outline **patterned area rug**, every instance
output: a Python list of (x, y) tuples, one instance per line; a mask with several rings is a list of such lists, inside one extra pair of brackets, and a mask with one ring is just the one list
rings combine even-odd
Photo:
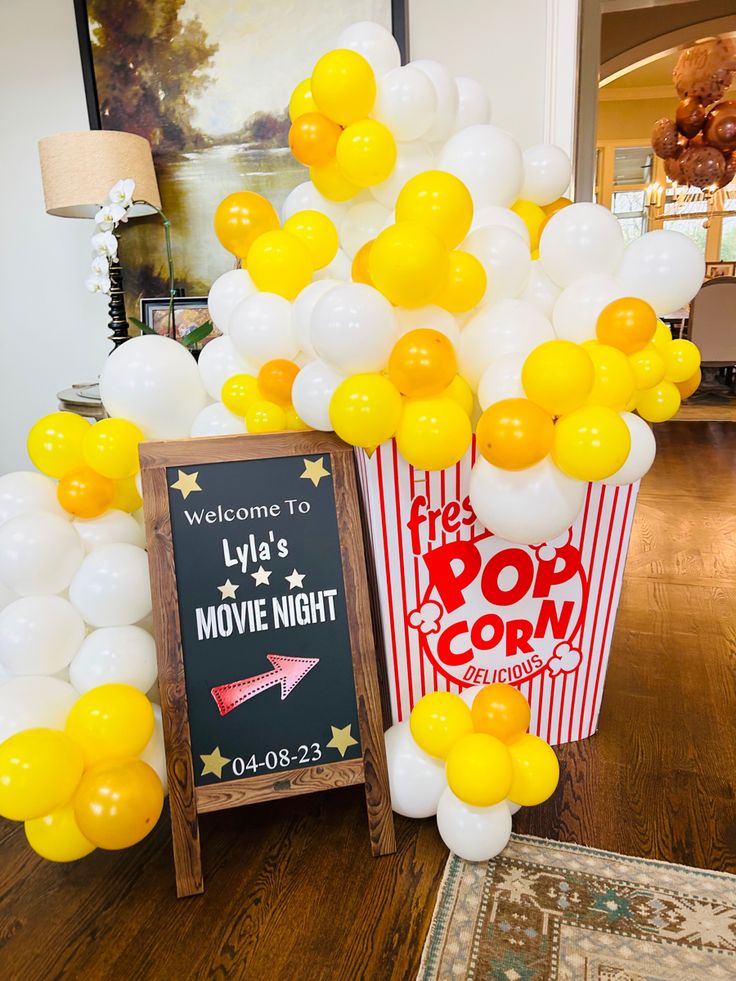
[(423, 955), (418, 981), (469, 979), (488, 981), (712, 981), (736, 978), (736, 876), (636, 858), (538, 838), (514, 835), (501, 856), (486, 864), (470, 864), (450, 855)]

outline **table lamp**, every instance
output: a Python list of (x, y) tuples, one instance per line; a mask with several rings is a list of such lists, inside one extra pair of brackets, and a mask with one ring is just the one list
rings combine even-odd
[[(150, 144), (144, 137), (125, 132), (95, 130), (59, 134), (43, 138), (38, 143), (46, 210), (52, 216), (91, 219), (108, 199), (108, 192), (118, 180), (132, 178), (135, 182), (135, 201), (142, 202), (131, 206), (127, 213), (129, 218), (153, 214), (162, 206), (154, 168)], [(109, 274), (111, 286), (109, 307), (111, 338), (115, 349), (128, 338), (128, 326), (125, 310), (122, 272), (119, 257), (110, 262)]]

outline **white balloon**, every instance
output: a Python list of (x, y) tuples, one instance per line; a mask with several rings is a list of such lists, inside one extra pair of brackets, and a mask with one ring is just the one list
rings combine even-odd
[(642, 478), (650, 470), (656, 455), (656, 442), (652, 430), (645, 420), (631, 412), (619, 413), (628, 427), (631, 439), (631, 446), (628, 457), (620, 469), (601, 482), (607, 485), (624, 485), (633, 483)]
[(347, 211), (347, 207), (344, 203), (331, 201), (323, 196), (310, 181), (306, 181), (293, 189), (286, 198), (280, 212), (283, 223), (294, 214), (304, 210), (315, 210), (324, 214), (332, 220), (337, 227)]
[(532, 467), (518, 471), (505, 470), (495, 467), (480, 456), (472, 470), (470, 482), (470, 501), (479, 521), (497, 536), (511, 542), (522, 544), (536, 544), (550, 541), (568, 529), (575, 520), (583, 506), (588, 485), (563, 474), (548, 457)]
[(370, 192), (374, 198), (388, 209), (393, 209), (400, 191), (408, 180), (420, 173), (432, 169), (434, 162), (434, 156), (428, 144), (423, 142), (412, 142), (410, 143), (397, 143), (397, 154), (394, 168), (390, 176), (384, 181), (371, 187)]
[(0, 686), (0, 743), (16, 733), (26, 729), (39, 727), (63, 730), (69, 712), (78, 698), (78, 694), (70, 684), (59, 679), (41, 676), (24, 676), (10, 679)]
[(458, 352), (460, 372), (473, 388), (477, 388), (481, 376), (491, 362), (505, 355), (515, 355), (524, 358), (538, 345), (554, 338), (553, 326), (536, 307), (522, 300), (504, 299), (495, 304), (482, 306), (462, 330)]
[(158, 704), (152, 704), (154, 716), (154, 731), (144, 750), (139, 754), (139, 758), (154, 769), (162, 783), (164, 795), (168, 795), (168, 785), (162, 719), (161, 709)]
[(555, 283), (564, 288), (576, 280), (590, 273), (615, 273), (623, 257), (624, 243), (620, 225), (611, 212), (597, 204), (585, 202), (568, 206), (555, 213), (545, 225), (540, 242), (540, 260), (546, 273)]
[(523, 152), (524, 179), (520, 197), (541, 206), (552, 203), (564, 194), (569, 185), (571, 177), (571, 163), (567, 154), (559, 147), (549, 144), (536, 144)]
[[(211, 287), (208, 297), (208, 311), (211, 319), (216, 327), (224, 334), (228, 334), (230, 317), (236, 305), (243, 299), (255, 293), (257, 289), (246, 269), (238, 268), (226, 272), (217, 278)], [(211, 340), (205, 349), (213, 343)]]
[(256, 374), (258, 370), (248, 363), (237, 351), (230, 337), (222, 336), (209, 341), (203, 348), (200, 354), (198, 362), (198, 368), (201, 380), (210, 398), (220, 401), (223, 383), (235, 374), (243, 373)]
[(304, 366), (296, 376), (292, 390), (292, 401), (297, 415), (314, 430), (331, 431), (332, 427), (329, 412), (330, 402), (336, 388), (343, 381), (345, 376), (330, 365), (320, 360), (316, 360)]
[(529, 230), (520, 215), (508, 208), (495, 205), (490, 205), (477, 209), (474, 214), (470, 231), (474, 231), (478, 228), (490, 226), (502, 226), (507, 228), (519, 235), (529, 248), (530, 244)]
[(617, 274), (627, 295), (639, 297), (647, 301), (660, 315), (675, 311), (690, 302), (702, 286), (705, 273), (705, 264), (703, 255), (695, 244), (681, 232), (659, 229), (647, 233), (632, 242), (626, 249)]
[(493, 302), (500, 299), (517, 297), (523, 292), (531, 272), (532, 264), (528, 244), (508, 228), (500, 226), (486, 226), (473, 231), (464, 241), (463, 250), (469, 252), (477, 258), (484, 267), (487, 277), (486, 302)]
[(240, 356), (259, 368), (265, 363), (274, 359), (293, 359), (298, 352), (298, 348), (292, 328), (291, 317), (291, 304), (284, 297), (268, 292), (260, 292), (240, 302), (233, 311), (230, 321), (230, 334), (234, 347)]
[(342, 248), (338, 248), (337, 253), (330, 263), (315, 272), (312, 281), (335, 280), (346, 282), (351, 280), (352, 267), (352, 263), (350, 258)]
[(379, 371), (385, 367), (398, 333), (396, 318), (391, 304), (375, 288), (359, 283), (349, 283), (337, 286), (324, 295), (316, 304), (311, 322), (311, 338), (313, 346), (319, 357), (345, 374)]
[(69, 601), (58, 596), (29, 596), (17, 599), (0, 612), (0, 660), (9, 671), (16, 675), (50, 675), (60, 671), (68, 665), (77, 652), (85, 637), (85, 624)]
[(521, 808), (521, 805), (511, 801), (507, 799), (505, 802), (508, 808), (510, 813), (512, 816), (518, 812)]
[(459, 100), (456, 125), (457, 132), (470, 126), (489, 123), (491, 116), (491, 106), (489, 97), (481, 83), (471, 77), (463, 76), (457, 76), (455, 80), (458, 91)]
[(479, 685), (464, 689), (460, 692), (460, 696), (471, 710), (473, 702), (476, 696), (486, 686)]
[(329, 278), (310, 283), (296, 297), (292, 306), (292, 325), (296, 341), (301, 351), (311, 358), (316, 358), (316, 353), (311, 342), (311, 321), (316, 304), (327, 292), (341, 283), (336, 279)]
[(201, 382), (196, 362), (190, 352), (182, 345), (170, 338), (157, 335), (133, 337), (112, 352), (105, 363), (100, 376), (100, 396), (109, 415), (125, 418), (134, 423), (150, 438), (175, 438), (188, 436), (193, 419), (207, 403), (207, 395)]
[(492, 205), (509, 206), (519, 198), (523, 179), (523, 160), (521, 150), (512, 136), (505, 131), (489, 124), (471, 126), (457, 133), (450, 138), (440, 153), (439, 168), (453, 173), (465, 183), (470, 191), (476, 208)]
[(555, 304), (552, 316), (553, 325), (558, 338), (580, 343), (596, 338), (596, 324), (601, 311), (614, 300), (626, 295), (620, 281), (610, 274), (592, 273), (579, 278), (574, 281), (561, 292)]
[(190, 434), (192, 438), (213, 436), (232, 435), (238, 435), (246, 433), (247, 429), (243, 418), (237, 416), (228, 410), (222, 402), (217, 402), (204, 408), (198, 415), (193, 422)]
[(98, 517), (91, 519), (75, 519), (73, 524), (87, 552), (104, 545), (123, 542), (141, 547), (145, 546), (145, 538), (144, 531), (139, 522), (130, 514), (117, 509), (111, 509)]
[(106, 545), (94, 550), (84, 559), (69, 588), (69, 598), (87, 623), (96, 627), (119, 626), (135, 624), (151, 612), (151, 599), (147, 554), (143, 549), (126, 543)]
[(57, 483), (45, 475), (32, 471), (14, 471), (0, 476), (0, 526), (14, 516), (35, 511), (44, 511), (56, 514), (70, 521), (70, 516), (59, 504), (57, 493)]
[(455, 796), (448, 786), (440, 799), (437, 811), (437, 824), (440, 835), (446, 846), (459, 857), (467, 861), (476, 862), (488, 861), (498, 855), (508, 844), (512, 828), (511, 814), (504, 801), (490, 807), (475, 807), (465, 803)]
[(16, 593), (9, 589), (0, 580), (0, 610), (4, 609), (8, 605), (16, 600), (18, 597)]
[(371, 115), (390, 130), (396, 141), (411, 141), (424, 137), (433, 125), (437, 108), (437, 95), (434, 85), (426, 73), (411, 65), (394, 69), (378, 81), (376, 99)]
[(0, 526), (0, 579), (7, 588), (21, 596), (58, 594), (67, 588), (84, 557), (84, 547), (72, 523), (57, 515), (43, 511), (20, 514)]
[(374, 22), (368, 21), (363, 21), (352, 24), (343, 30), (339, 37), (335, 47), (350, 49), (362, 55), (369, 63), (378, 79), (398, 67), (401, 63), (401, 54), (396, 40), (389, 30)]
[(83, 641), (70, 666), (70, 682), (81, 695), (99, 685), (113, 683), (131, 685), (145, 694), (155, 682), (157, 675), (156, 652), (154, 639), (146, 630), (134, 625), (101, 628), (93, 631)]
[(395, 313), (398, 323), (400, 336), (416, 329), (433, 329), (445, 335), (457, 349), (460, 339), (460, 329), (454, 316), (442, 308), (432, 304), (412, 309), (396, 308)]
[(538, 260), (532, 260), (530, 274), (523, 292), (521, 298), (533, 304), (547, 317), (551, 319), (556, 302), (561, 292), (560, 288), (547, 276)]
[(487, 366), (480, 379), (478, 386), (478, 401), (483, 411), (490, 405), (501, 400), (513, 398), (526, 398), (521, 381), (521, 374), (526, 355), (509, 354), (493, 359)]
[(374, 238), (385, 226), (391, 212), (375, 200), (355, 205), (349, 209), (339, 228), (341, 246), (352, 260), (363, 245)]
[(435, 90), (436, 100), (436, 106), (433, 123), (423, 137), (428, 143), (438, 143), (446, 140), (455, 131), (459, 102), (458, 88), (455, 79), (446, 67), (438, 62), (430, 60), (417, 60), (410, 62), (409, 67), (419, 70), (426, 75)]
[(436, 814), (439, 800), (447, 785), (444, 762), (430, 756), (417, 745), (410, 732), (409, 721), (392, 725), (385, 733), (385, 740), (392, 810), (399, 814), (411, 818), (426, 818)]

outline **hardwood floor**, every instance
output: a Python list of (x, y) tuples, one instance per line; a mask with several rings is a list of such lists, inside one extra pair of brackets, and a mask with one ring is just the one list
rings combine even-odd
[[(43, 862), (27, 849), (21, 826), (0, 822), (0, 978), (21, 981), (40, 979), (254, 979), (270, 981), (414, 978), (447, 854), (432, 823), (397, 819), (398, 854), (378, 860), (370, 858), (362, 787), (206, 815), (201, 821), (206, 888), (204, 897), (176, 901), (167, 819), (136, 849), (116, 854), (100, 852), (65, 868)], [(659, 457), (640, 494), (598, 735), (559, 749), (563, 776), (555, 797), (544, 806), (519, 813), (515, 830), (642, 856), (736, 872), (736, 696), (734, 680), (736, 637), (736, 425), (720, 423), (675, 423), (658, 427)]]

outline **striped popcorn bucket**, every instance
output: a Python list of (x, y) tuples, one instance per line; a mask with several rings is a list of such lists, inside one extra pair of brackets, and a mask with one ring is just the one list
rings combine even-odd
[(475, 459), (475, 444), (457, 465), (439, 473), (416, 470), (401, 457), (393, 440), (378, 447), (371, 456), (355, 451), (375, 566), (393, 721), (406, 720), (415, 702), (429, 691), (460, 692), (471, 686), (503, 681), (519, 688), (532, 706), (531, 731), (554, 745), (585, 738), (595, 732), (639, 484), (618, 487), (590, 484), (582, 512), (566, 534), (546, 544), (531, 546), (514, 545), (491, 534), (476, 519), (468, 497), (470, 473)]

